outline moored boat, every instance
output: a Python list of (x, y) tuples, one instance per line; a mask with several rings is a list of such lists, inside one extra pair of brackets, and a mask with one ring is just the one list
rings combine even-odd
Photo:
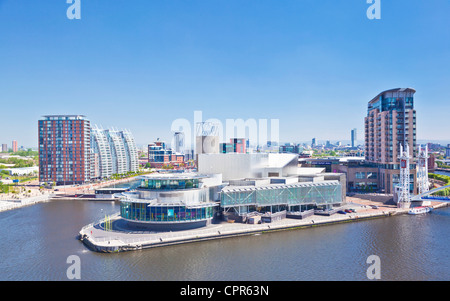
[(409, 209), (408, 214), (414, 214), (412, 215), (427, 213), (431, 211), (432, 209), (432, 208), (425, 206), (422, 206), (418, 207), (414, 207)]

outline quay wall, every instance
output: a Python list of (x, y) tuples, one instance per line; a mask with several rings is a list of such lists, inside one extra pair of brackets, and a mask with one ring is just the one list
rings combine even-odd
[[(108, 253), (115, 252), (120, 252), (144, 249), (204, 241), (217, 239), (221, 239), (280, 231), (302, 229), (336, 224), (361, 221), (404, 214), (408, 214), (408, 209), (387, 210), (370, 213), (351, 215), (342, 215), (315, 219), (312, 215), (308, 220), (288, 219), (292, 222), (286, 223), (279, 223), (279, 222), (254, 225), (250, 225), (242, 224), (242, 228), (226, 229), (221, 229), (205, 233), (191, 231), (191, 235), (178, 235), (174, 234), (170, 237), (146, 239), (131, 243), (117, 239), (111, 238), (112, 241), (106, 244), (106, 239), (101, 242), (95, 242), (95, 239), (85, 234), (89, 232), (80, 232), (80, 240), (90, 249), (97, 252), (104, 252)], [(442, 203), (432, 206), (435, 209), (449, 206), (449, 203)]]
[(44, 194), (44, 195), (26, 198), (24, 198), (19, 200), (9, 201), (1, 201), (0, 204), (0, 212), (11, 210), (24, 207), (33, 205), (39, 203), (48, 201), (54, 195), (48, 194)]

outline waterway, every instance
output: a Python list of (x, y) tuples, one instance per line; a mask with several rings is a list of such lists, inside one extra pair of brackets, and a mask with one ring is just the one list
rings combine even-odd
[(66, 259), (71, 255), (79, 256), (81, 264), (81, 280), (137, 280), (236, 281), (327, 280), (367, 280), (366, 272), (369, 265), (365, 262), (370, 255), (380, 256), (381, 280), (450, 280), (450, 240), (448, 233), (450, 226), (450, 208), (438, 209), (429, 214), (416, 216), (404, 215), (359, 222), (233, 238), (113, 254), (94, 253), (75, 238), (82, 226), (119, 211), (119, 204), (114, 202), (53, 200), (49, 202), (0, 213), (1, 240), (0, 245), (0, 280), (67, 280), (66, 272), (69, 266)]
[(435, 171), (434, 173), (442, 175), (450, 176), (450, 172), (440, 171)]

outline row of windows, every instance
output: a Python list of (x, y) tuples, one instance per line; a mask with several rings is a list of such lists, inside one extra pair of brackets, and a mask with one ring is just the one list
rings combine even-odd
[(358, 179), (377, 179), (377, 172), (356, 172), (355, 174), (355, 178)]
[(152, 222), (184, 222), (208, 219), (213, 217), (213, 207), (193, 208), (187, 208), (183, 206), (149, 206), (145, 203), (121, 202), (120, 215), (124, 218), (130, 220)]
[(141, 182), (140, 187), (148, 189), (167, 190), (185, 189), (198, 188), (199, 186), (199, 179), (184, 179), (164, 180), (160, 179), (150, 180), (145, 180), (144, 178)]
[(260, 206), (276, 204), (287, 204), (291, 205), (302, 204), (332, 204), (342, 202), (342, 189), (341, 185), (329, 185), (325, 186), (317, 186), (285, 187), (273, 189), (249, 190), (227, 191), (222, 191), (221, 196), (221, 206), (237, 206), (253, 204)]

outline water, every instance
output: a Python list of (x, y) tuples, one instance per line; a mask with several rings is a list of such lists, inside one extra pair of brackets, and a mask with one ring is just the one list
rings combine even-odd
[(450, 176), (450, 172), (440, 171), (436, 171), (433, 173), (443, 175)]
[(238, 280), (246, 281), (317, 280), (366, 280), (367, 257), (373, 254), (381, 258), (381, 280), (450, 280), (450, 246), (448, 232), (450, 228), (450, 208), (434, 210), (431, 214), (414, 216), (406, 215), (352, 223), (226, 239), (113, 254), (102, 254), (89, 251), (76, 237), (81, 227), (119, 210), (119, 204), (114, 202), (72, 201), (58, 200), (6, 212), (0, 213), (1, 240), (0, 251), (0, 280), (67, 280), (66, 271), (69, 266), (66, 262), (68, 256), (77, 255), (81, 259), (81, 280), (147, 280), (225, 281)]
[(131, 180), (131, 181), (123, 183), (115, 184), (102, 187), (104, 188), (128, 188), (133, 189), (137, 188), (140, 184), (140, 180)]

